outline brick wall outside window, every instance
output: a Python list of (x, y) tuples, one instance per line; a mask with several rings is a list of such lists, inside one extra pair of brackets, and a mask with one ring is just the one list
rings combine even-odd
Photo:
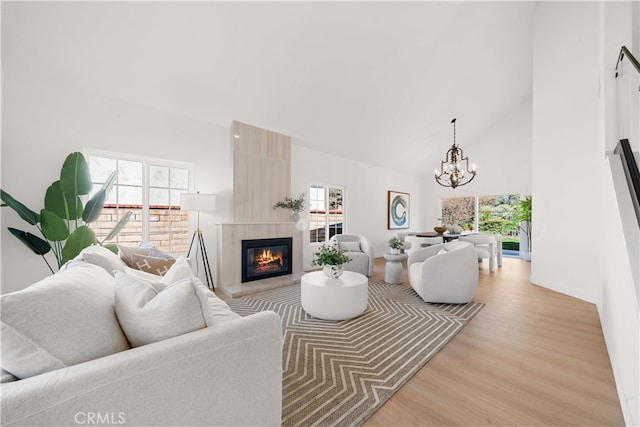
[[(151, 206), (149, 214), (149, 243), (154, 245), (163, 252), (187, 252), (190, 240), (189, 231), (188, 212), (182, 211), (177, 207), (160, 206), (156, 207)], [(99, 219), (90, 225), (100, 242), (107, 235), (126, 211), (130, 209), (133, 213), (127, 226), (118, 234), (117, 243), (128, 246), (138, 246), (142, 241), (142, 210), (139, 206), (116, 207), (105, 206)], [(107, 243), (116, 243), (115, 239)]]

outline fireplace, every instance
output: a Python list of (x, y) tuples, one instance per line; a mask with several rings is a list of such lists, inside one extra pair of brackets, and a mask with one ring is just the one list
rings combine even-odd
[(242, 240), (242, 283), (246, 282), (284, 275), (292, 274), (292, 237), (285, 238), (256, 239), (248, 240)]

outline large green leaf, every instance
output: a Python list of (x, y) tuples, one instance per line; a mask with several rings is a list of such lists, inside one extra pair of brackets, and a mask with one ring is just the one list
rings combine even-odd
[(72, 220), (80, 218), (82, 216), (83, 208), (82, 202), (78, 196), (72, 196), (64, 193), (60, 181), (56, 181), (50, 185), (45, 194), (45, 209), (49, 211), (53, 212), (63, 219)]
[(111, 190), (116, 178), (117, 178), (118, 172), (117, 170), (113, 170), (107, 179), (104, 183), (102, 187), (105, 191), (107, 195), (108, 195)]
[(10, 194), (0, 189), (0, 198), (6, 205), (10, 207), (25, 221), (31, 225), (36, 225), (39, 221), (39, 217), (37, 213), (31, 210), (11, 196)]
[(96, 242), (95, 232), (85, 225), (84, 225), (79, 227), (70, 234), (62, 250), (62, 255), (61, 264), (63, 264), (75, 257), (85, 248)]
[(110, 244), (103, 245), (103, 247), (104, 247), (111, 251), (116, 255), (120, 254), (119, 253), (119, 249), (117, 245), (112, 243)]
[(87, 203), (83, 213), (82, 218), (85, 223), (90, 223), (95, 221), (99, 218), (105, 202), (106, 198), (106, 192), (104, 188), (98, 191)]
[(44, 255), (49, 252), (51, 248), (48, 242), (30, 233), (19, 230), (14, 228), (8, 227), (8, 230), (26, 246), (31, 250), (37, 255)]
[(68, 227), (65, 221), (53, 212), (43, 209), (40, 214), (41, 218), (41, 222), (42, 232), (47, 239), (51, 241), (64, 241), (69, 235)]
[(65, 194), (74, 196), (90, 194), (92, 187), (91, 177), (89, 171), (89, 167), (82, 153), (78, 152), (75, 152), (68, 155), (62, 167), (60, 177), (61, 187)]
[(103, 241), (104, 242), (113, 239), (122, 229), (127, 224), (129, 220), (132, 215), (132, 211), (128, 210), (122, 217), (114, 227)]

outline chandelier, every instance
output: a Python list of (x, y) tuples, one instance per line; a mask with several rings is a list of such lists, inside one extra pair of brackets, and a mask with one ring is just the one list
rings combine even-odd
[[(441, 161), (440, 169), (435, 169), (435, 179), (440, 185), (453, 188), (464, 185), (472, 181), (476, 175), (476, 168), (474, 163), (469, 169), (469, 158), (465, 157), (463, 151), (456, 143), (456, 130), (455, 126), (456, 120), (455, 117), (451, 122), (453, 125), (453, 144), (446, 154), (445, 160)], [(464, 168), (461, 168), (461, 162), (464, 162)]]

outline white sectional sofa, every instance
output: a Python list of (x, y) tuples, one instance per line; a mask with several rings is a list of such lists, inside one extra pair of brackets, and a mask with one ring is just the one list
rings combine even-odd
[[(1, 426), (69, 426), (73, 425), (188, 426), (280, 425), (282, 390), (282, 341), (281, 320), (275, 312), (263, 312), (242, 318), (229, 310), (228, 306), (194, 278), (160, 285), (143, 282), (146, 277), (122, 267), (123, 274), (112, 276), (108, 272), (115, 260), (107, 257), (92, 265), (84, 259), (76, 260), (73, 265), (21, 291), (2, 296), (2, 382), (0, 388)], [(138, 336), (155, 342), (131, 347), (128, 337), (136, 317), (149, 325), (139, 325)], [(184, 334), (175, 323), (200, 322)], [(126, 295), (127, 310), (117, 309), (114, 301)], [(175, 314), (171, 312), (173, 302), (181, 307)], [(125, 286), (127, 292), (119, 295), (117, 286)], [(130, 293), (137, 286), (143, 293)], [(125, 275), (130, 282), (120, 283)], [(120, 323), (126, 317), (128, 327)], [(192, 305), (180, 301), (188, 298)], [(168, 330), (173, 337), (164, 337)], [(170, 296), (162, 302), (160, 296)]]

